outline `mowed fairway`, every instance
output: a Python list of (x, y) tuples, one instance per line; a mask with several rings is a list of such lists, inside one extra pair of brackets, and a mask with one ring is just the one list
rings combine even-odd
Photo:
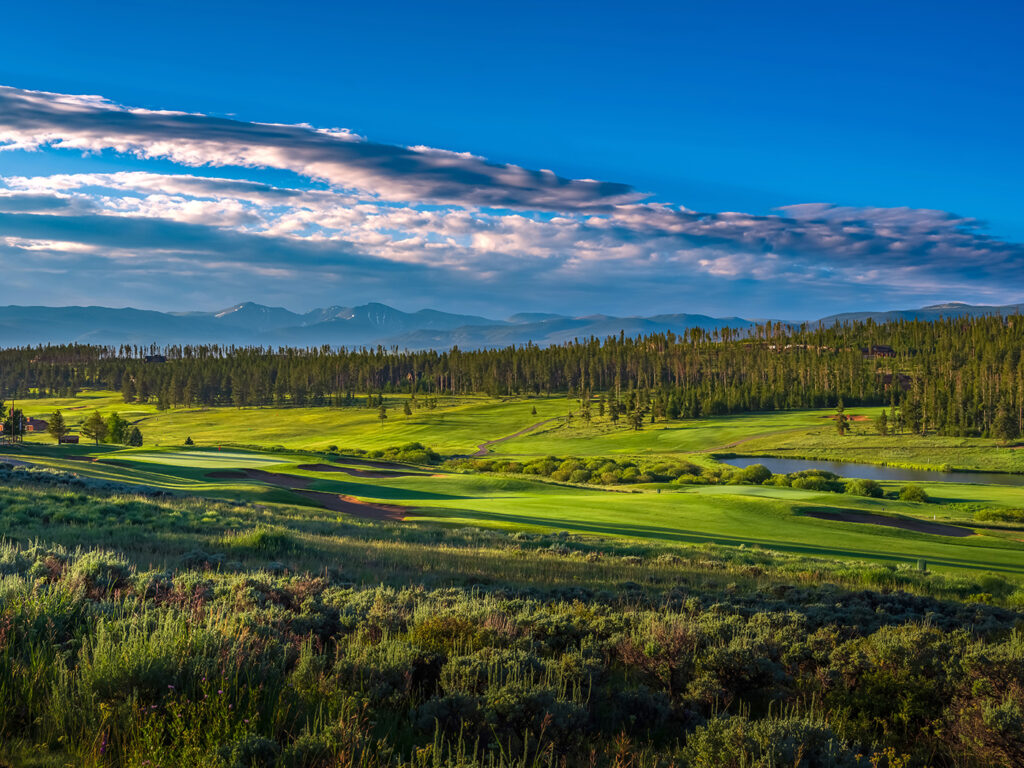
[[(564, 398), (508, 400), (480, 397), (442, 398), (437, 408), (429, 409), (420, 400), (409, 417), (403, 414), (404, 395), (386, 397), (387, 417), (382, 425), (376, 408), (357, 407), (217, 408), (186, 408), (158, 411), (151, 405), (124, 404), (117, 393), (87, 393), (75, 399), (28, 400), (17, 403), (30, 416), (45, 418), (55, 409), (61, 408), (69, 424), (76, 428), (94, 409), (105, 415), (115, 411), (139, 426), (148, 445), (181, 445), (189, 436), (200, 446), (242, 444), (322, 451), (332, 445), (341, 448), (375, 449), (418, 441), (444, 454), (473, 453), (480, 443), (506, 436), (543, 421), (565, 415), (574, 402)], [(29, 436), (32, 442), (48, 442), (46, 435)]]
[(767, 436), (827, 425), (823, 419), (832, 413), (828, 411), (793, 411), (773, 413), (744, 414), (671, 422), (658, 421), (638, 431), (631, 429), (622, 421), (613, 425), (606, 419), (595, 418), (589, 426), (577, 417), (567, 424), (564, 419), (541, 427), (525, 435), (504, 442), (491, 449), (495, 455), (557, 455), (590, 456), (680, 454), (733, 448), (755, 436)]
[[(412, 416), (403, 416), (399, 397), (389, 401), (389, 417), (382, 426), (375, 410), (364, 407), (331, 408), (157, 409), (120, 403), (117, 393), (87, 393), (71, 400), (23, 401), (27, 413), (43, 417), (59, 406), (74, 426), (95, 408), (104, 414), (116, 410), (144, 430), (146, 444), (137, 450), (105, 445), (54, 446), (39, 434), (4, 453), (11, 458), (140, 488), (237, 501), (315, 506), (328, 495), (384, 505), (400, 505), (406, 518), (443, 525), (557, 531), (657, 542), (755, 546), (820, 557), (912, 564), (924, 559), (932, 569), (988, 570), (1024, 577), (1024, 530), (1010, 526), (974, 526), (973, 508), (1024, 508), (1024, 488), (926, 482), (928, 493), (942, 504), (925, 505), (766, 486), (623, 486), (607, 489), (553, 483), (528, 477), (446, 472), (410, 466), (408, 476), (368, 476), (364, 464), (323, 452), (329, 446), (369, 450), (416, 441), (448, 455), (471, 454), (484, 442), (499, 440), (486, 448), (491, 456), (670, 456), (706, 464), (715, 462), (711, 453), (814, 439), (828, 443), (833, 432), (828, 410), (751, 414), (648, 425), (640, 432), (595, 416), (591, 423), (564, 415), (579, 403), (565, 398), (506, 400), (478, 397), (443, 400), (436, 409), (416, 408)], [(969, 526), (971, 535), (957, 537), (849, 520), (866, 513)], [(860, 421), (853, 440), (867, 441), (870, 422)], [(238, 447), (246, 445), (277, 446), (259, 451)], [(314, 470), (333, 461), (334, 471)], [(181, 446), (190, 435), (197, 447)], [(896, 484), (883, 484), (886, 491), (899, 490)]]
[[(131, 449), (96, 453), (97, 462), (49, 458), (57, 449), (26, 451), (17, 457), (69, 469), (85, 475), (207, 497), (302, 505), (315, 504), (273, 478), (290, 477), (297, 488), (405, 507), (408, 519), (445, 525), (494, 527), (506, 529), (560, 531), (654, 542), (756, 546), (810, 556), (910, 564), (924, 558), (932, 568), (943, 570), (987, 570), (1024, 577), (1024, 531), (979, 530), (978, 534), (954, 537), (878, 525), (822, 519), (805, 514), (871, 513), (927, 520), (943, 511), (942, 519), (958, 521), (943, 507), (761, 486), (709, 486), (603, 490), (563, 485), (523, 478), (438, 472), (382, 479), (348, 475), (343, 472), (300, 469), (300, 465), (323, 464), (323, 456), (284, 452)], [(955, 498), (983, 500), (989, 487), (934, 484), (947, 486)], [(256, 469), (272, 479), (222, 478), (223, 470)], [(1004, 503), (1024, 502), (1024, 489), (998, 489)], [(334, 466), (355, 468), (341, 460)]]

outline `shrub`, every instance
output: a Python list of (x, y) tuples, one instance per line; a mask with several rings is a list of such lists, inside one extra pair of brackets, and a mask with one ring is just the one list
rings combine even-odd
[(844, 491), (844, 486), (836, 474), (823, 470), (806, 470), (789, 474), (790, 484), (792, 488), (826, 492), (840, 492)]
[(83, 588), (89, 593), (95, 595), (106, 594), (113, 590), (122, 589), (128, 587), (130, 576), (130, 568), (126, 559), (118, 554), (98, 552), (88, 552), (77, 559), (70, 567), (68, 577), (72, 583)]
[(799, 766), (803, 768), (867, 768), (871, 763), (825, 725), (802, 718), (791, 717), (774, 719), (750, 720), (742, 716), (714, 719), (696, 730), (688, 739), (683, 752), (686, 764), (692, 768), (721, 768), (725, 766), (743, 766), (747, 768), (775, 768), (779, 766)]
[(621, 481), (624, 483), (634, 483), (639, 480), (640, 472), (636, 467), (626, 467), (621, 473)]
[(876, 481), (869, 479), (854, 479), (847, 482), (845, 486), (845, 493), (851, 495), (862, 496), (876, 498), (882, 498), (884, 494), (882, 487)]
[(590, 479), (590, 472), (585, 469), (577, 469), (570, 474), (569, 481), (573, 483), (587, 483)]
[(994, 521), (1016, 523), (1024, 523), (1024, 510), (1020, 509), (984, 509), (976, 512), (974, 516), (976, 520), (983, 521)]
[(914, 484), (909, 484), (902, 487), (899, 492), (899, 500), (904, 501), (926, 503), (931, 502), (930, 498), (921, 486)]
[(762, 464), (753, 464), (746, 467), (732, 472), (730, 476), (730, 483), (735, 484), (762, 484), (773, 476), (771, 471)]

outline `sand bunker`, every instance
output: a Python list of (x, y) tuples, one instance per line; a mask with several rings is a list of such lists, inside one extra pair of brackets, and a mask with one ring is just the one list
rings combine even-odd
[(930, 522), (911, 518), (896, 518), (866, 513), (847, 511), (838, 512), (803, 509), (800, 514), (818, 519), (856, 523), (862, 523), (892, 527), (929, 534), (952, 537), (966, 537), (975, 535), (974, 531), (962, 527), (934, 522)]
[(408, 471), (408, 466), (393, 462), (356, 458), (342, 455), (341, 460), (348, 464), (373, 467), (379, 469), (387, 469), (391, 470)]
[[(351, 496), (305, 489), (313, 479), (304, 477), (253, 469), (243, 470), (218, 470), (207, 473), (207, 477), (218, 479), (254, 479), (273, 485), (290, 489), (298, 495), (310, 500), (327, 509), (370, 519), (402, 521), (409, 512), (408, 508), (396, 505), (367, 502)], [(306, 469), (317, 465), (307, 465)]]
[(309, 485), (312, 479), (303, 477), (281, 473), (275, 473), (254, 469), (245, 469), (243, 470), (220, 470), (207, 473), (207, 477), (219, 479), (240, 479), (244, 478), (257, 480), (271, 484), (293, 489), (304, 488)]
[(400, 521), (404, 520), (410, 509), (397, 505), (366, 502), (351, 496), (318, 491), (300, 490), (296, 493), (330, 510), (370, 519)]

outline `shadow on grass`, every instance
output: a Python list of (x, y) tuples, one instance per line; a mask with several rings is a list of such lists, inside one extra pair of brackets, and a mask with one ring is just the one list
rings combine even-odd
[[(429, 516), (441, 519), (452, 517), (464, 518), (465, 524), (472, 525), (475, 520), (499, 524), (513, 524), (530, 528), (547, 528), (606, 536), (625, 537), (694, 544), (717, 544), (729, 546), (754, 546), (813, 557), (867, 560), (906, 564), (923, 557), (930, 565), (949, 568), (1024, 574), (1024, 551), (1019, 567), (980, 563), (936, 555), (932, 553), (922, 555), (912, 554), (901, 556), (862, 549), (820, 545), (814, 546), (746, 536), (705, 534), (657, 526), (633, 524), (589, 523), (569, 519), (547, 518), (540, 519), (521, 515), (485, 512), (476, 510), (455, 510), (444, 508), (418, 508), (410, 511), (409, 517)], [(948, 542), (941, 542), (947, 546), (959, 546)]]
[(477, 497), (471, 496), (417, 490), (396, 486), (349, 482), (340, 480), (312, 479), (311, 483), (306, 487), (311, 490), (361, 497), (399, 501), (426, 501), (463, 500)]

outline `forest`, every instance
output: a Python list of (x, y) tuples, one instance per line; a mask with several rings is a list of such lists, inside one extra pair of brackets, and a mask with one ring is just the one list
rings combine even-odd
[(212, 346), (110, 347), (75, 345), (0, 350), (0, 392), (7, 400), (72, 395), (85, 388), (121, 390), (125, 402), (152, 402), (162, 409), (197, 406), (274, 406), (375, 407), (375, 395), (405, 393), (422, 398), (428, 408), (436, 396), (481, 393), (497, 396), (562, 393), (580, 398), (580, 416), (587, 419), (593, 410), (636, 420), (669, 420), (748, 412), (846, 406), (877, 406), (891, 408), (892, 428), (913, 433), (1011, 438), (1024, 434), (1024, 323), (1015, 316), (951, 319), (933, 322), (851, 323), (829, 327), (795, 327), (769, 323), (748, 334), (692, 330), (684, 335), (593, 338), (545, 348), (529, 346), (467, 351), (404, 351), (396, 349), (246, 348)]

